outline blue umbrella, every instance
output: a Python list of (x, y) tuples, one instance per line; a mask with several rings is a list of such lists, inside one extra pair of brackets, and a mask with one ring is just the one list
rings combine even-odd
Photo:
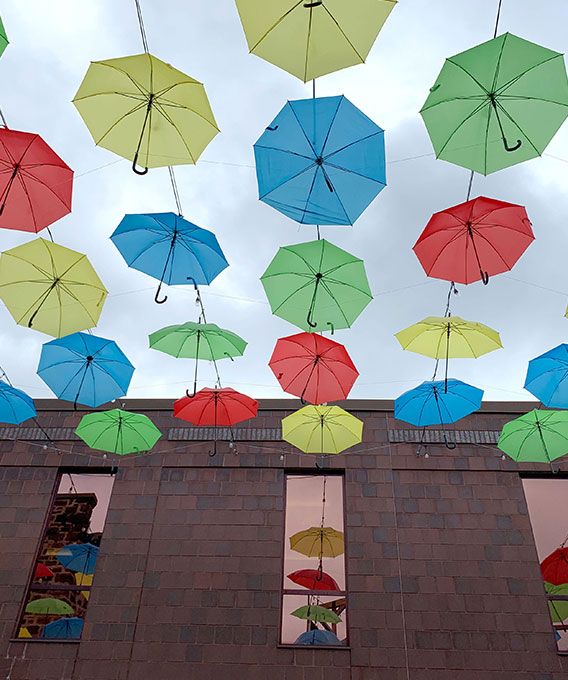
[(36, 416), (36, 412), (33, 401), (27, 394), (22, 391), (15, 388), (3, 381), (0, 381), (0, 422), (14, 424), (19, 424), (28, 419)]
[(546, 407), (568, 409), (568, 344), (562, 344), (537, 357), (529, 362), (524, 387), (540, 400)]
[(45, 625), (42, 631), (41, 638), (54, 639), (80, 639), (83, 625), (83, 620), (78, 617), (64, 617)]
[(268, 127), (254, 146), (259, 194), (261, 200), (300, 223), (323, 225), (348, 225), (353, 223), (386, 185), (384, 131), (343, 96), (291, 101), (287, 103)]
[(57, 560), (66, 568), (72, 571), (78, 572), (89, 575), (94, 573), (96, 563), (99, 549), (95, 546), (89, 543), (81, 544), (70, 544), (62, 548), (56, 555)]
[(156, 303), (166, 302), (167, 296), (161, 301), (158, 297), (162, 284), (187, 284), (188, 280), (195, 285), (205, 285), (210, 283), (228, 264), (214, 234), (191, 223), (176, 214), (170, 213), (134, 214), (125, 215), (112, 235), (111, 239), (129, 266), (158, 279), (160, 283), (155, 298)]
[(42, 349), (37, 373), (59, 398), (95, 407), (126, 394), (134, 370), (133, 366), (114, 341), (84, 333), (79, 332), (45, 343)]
[(442, 425), (455, 422), (479, 409), (484, 391), (455, 379), (447, 379), (447, 392), (445, 386), (445, 381), (426, 381), (417, 387), (404, 393), (395, 400), (394, 411), (395, 418), (402, 420), (416, 426)]
[(315, 629), (303, 633), (295, 640), (294, 644), (309, 645), (341, 645), (341, 642), (336, 635), (331, 632), (326, 630)]

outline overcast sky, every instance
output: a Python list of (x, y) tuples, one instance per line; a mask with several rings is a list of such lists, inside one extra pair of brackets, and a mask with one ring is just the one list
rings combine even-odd
[[(465, 201), (469, 172), (435, 158), (419, 111), (446, 58), (492, 38), (498, 0), (401, 0), (384, 26), (366, 64), (317, 79), (318, 96), (343, 94), (385, 130), (388, 186), (352, 227), (324, 227), (323, 237), (364, 259), (374, 299), (350, 330), (337, 331), (334, 338), (345, 344), (361, 375), (350, 395), (357, 398), (393, 398), (432, 376), (434, 360), (402, 350), (393, 334), (428, 315), (443, 315), (448, 283), (427, 278), (411, 249), (432, 213)], [(25, 0), (4, 0), (1, 14), (11, 43), (0, 60), (1, 107), (11, 128), (40, 133), (75, 171), (73, 212), (51, 227), (56, 242), (87, 254), (110, 293), (95, 334), (116, 340), (136, 367), (129, 397), (179, 397), (192, 382), (193, 364), (148, 349), (148, 334), (164, 326), (198, 319), (191, 288), (169, 288), (167, 304), (154, 304), (155, 280), (127, 267), (109, 237), (125, 213), (176, 210), (166, 168), (155, 169), (142, 178), (131, 173), (130, 163), (95, 145), (71, 101), (90, 62), (143, 52), (133, 0)], [(196, 165), (176, 168), (185, 218), (215, 232), (230, 264), (203, 293), (208, 320), (242, 335), (250, 343), (243, 358), (218, 363), (223, 383), (256, 397), (286, 397), (267, 365), (277, 338), (300, 331), (270, 313), (259, 278), (280, 246), (314, 239), (314, 227), (300, 226), (258, 200), (252, 146), (286, 101), (310, 97), (312, 87), (249, 53), (233, 0), (141, 0), (151, 53), (204, 83), (221, 132), (211, 143)], [(530, 399), (523, 385), (528, 360), (568, 339), (568, 320), (563, 317), (568, 299), (568, 130), (565, 124), (541, 158), (484, 177), (475, 175), (472, 194), (526, 205), (537, 238), (511, 272), (491, 279), (489, 285), (458, 286), (460, 295), (453, 300), (452, 313), (499, 330), (505, 348), (478, 359), (452, 360), (449, 374), (484, 389), (487, 400)], [(565, 0), (503, 0), (500, 29), (564, 53), (568, 6)], [(0, 310), (0, 363), (14, 384), (36, 397), (54, 396), (35, 373), (42, 343), (52, 338), (17, 325), (3, 306)], [(1, 250), (29, 241), (31, 235), (5, 230), (0, 234)], [(212, 385), (213, 367), (202, 361), (200, 386)]]

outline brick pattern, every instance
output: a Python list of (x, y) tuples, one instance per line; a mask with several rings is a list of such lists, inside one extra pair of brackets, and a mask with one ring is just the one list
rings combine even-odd
[[(14, 680), (72, 679), (77, 680), (167, 680), (182, 677), (203, 680), (239, 677), (255, 680), (407, 680), (407, 661), (411, 680), (565, 680), (568, 662), (557, 655), (517, 465), (501, 458), (493, 443), (461, 443), (452, 451), (440, 443), (428, 443), (429, 458), (416, 455), (416, 441), (390, 442), (389, 431), (409, 428), (394, 419), (390, 409), (361, 408), (353, 413), (365, 421), (363, 444), (345, 454), (322, 459), (301, 454), (277, 440), (238, 442), (236, 455), (221, 441), (218, 455), (211, 459), (208, 442), (162, 438), (153, 455), (106, 459), (74, 440), (44, 450), (39, 442), (0, 441), (0, 671)], [(325, 650), (278, 648), (282, 562), (284, 470), (316, 472), (315, 462), (324, 469), (346, 470), (346, 546), (350, 649)], [(58, 467), (119, 466), (80, 644), (10, 642), (44, 523)], [(510, 406), (499, 412), (480, 412), (456, 424), (456, 432), (497, 431), (516, 414)], [(41, 427), (74, 428), (82, 414), (39, 409)], [(281, 418), (294, 408), (262, 410), (248, 429), (278, 430)], [(147, 413), (164, 433), (178, 426), (169, 411), (155, 406)], [(547, 473), (546, 465), (525, 467)]]

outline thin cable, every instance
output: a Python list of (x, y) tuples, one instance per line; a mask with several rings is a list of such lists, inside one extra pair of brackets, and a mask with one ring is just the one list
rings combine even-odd
[(140, 5), (139, 0), (135, 0), (136, 7), (138, 19), (141, 35), (143, 45), (145, 53), (149, 53), (147, 38)]
[(4, 127), (7, 128), (8, 128), (8, 126), (4, 115), (1, 109), (0, 110), (0, 118)]
[(50, 238), (52, 243), (54, 243), (54, 241), (53, 236), (49, 227), (46, 227), (46, 229)]
[(502, 0), (499, 0), (498, 9), (497, 13), (495, 26), (493, 38), (496, 38), (497, 34), (500, 17), (501, 10)]
[(168, 166), (168, 169), (172, 186), (173, 191), (178, 214), (181, 217), (183, 217), (183, 213), (179, 193), (175, 176), (174, 171), (172, 166)]
[(474, 172), (472, 169), (469, 181), (466, 199), (466, 202), (470, 200), (471, 193), (473, 180), (474, 178)]

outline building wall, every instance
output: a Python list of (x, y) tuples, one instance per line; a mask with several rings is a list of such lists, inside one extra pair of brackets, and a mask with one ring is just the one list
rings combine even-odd
[[(388, 441), (402, 437), (388, 430), (413, 429), (393, 419), (392, 402), (346, 402), (347, 409), (365, 421), (363, 445), (319, 463), (346, 472), (346, 545), (350, 649), (286, 649), (278, 646), (282, 576), (284, 471), (315, 470), (316, 457), (303, 455), (274, 439), (282, 417), (296, 408), (295, 401), (265, 402), (255, 420), (242, 425), (259, 441), (238, 442), (236, 455), (221, 441), (216, 457), (209, 457), (210, 442), (190, 440), (191, 432), (171, 416), (171, 403), (132, 401), (125, 407), (147, 413), (165, 434), (152, 455), (102, 458), (69, 434), (82, 415), (61, 402), (39, 402), (39, 421), (56, 442), (45, 449), (33, 428), (18, 431), (31, 441), (13, 440), (13, 428), (0, 429), (0, 671), (14, 680), (168, 680), (181, 677), (204, 680), (234, 677), (255, 680), (479, 680), (564, 680), (568, 659), (557, 653), (518, 468), (490, 445), (461, 444), (451, 451), (443, 443), (428, 445), (429, 458), (416, 455), (417, 443)], [(118, 467), (81, 642), (11, 641), (42, 533), (59, 468), (109, 467)], [(479, 412), (457, 424), (467, 441), (476, 433), (497, 432), (504, 422), (528, 410), (529, 404), (488, 404)]]

